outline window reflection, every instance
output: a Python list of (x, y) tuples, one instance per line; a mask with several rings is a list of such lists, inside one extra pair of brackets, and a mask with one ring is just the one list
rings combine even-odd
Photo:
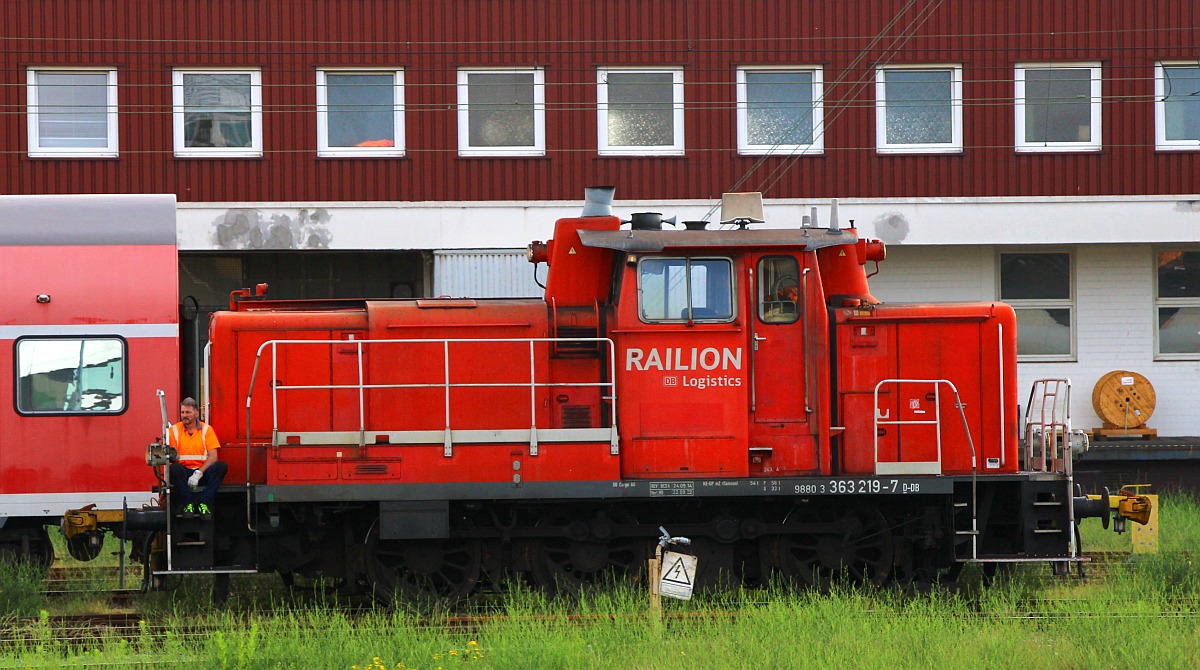
[(468, 110), (470, 147), (535, 147), (535, 78), (533, 73), (472, 73), (467, 76), (469, 105)]
[(1018, 334), (1018, 355), (1069, 356), (1072, 350), (1071, 323), (1071, 310), (1050, 308), (1019, 308), (1014, 310), (1017, 318)]
[(927, 70), (911, 71), (891, 70), (886, 72), (886, 132), (888, 144), (946, 144), (953, 142), (953, 73), (949, 70)]
[(1158, 320), (1157, 354), (1175, 358), (1195, 358), (1200, 352), (1200, 252), (1180, 249), (1158, 251), (1157, 256), (1157, 290), (1156, 301)]
[(73, 412), (118, 413), (125, 409), (125, 364), (124, 343), (118, 339), (78, 338), (28, 339), (18, 340), (16, 345), (17, 401), (19, 411), (26, 413), (50, 413)]
[(813, 143), (813, 74), (809, 72), (763, 72), (745, 72), (747, 138), (749, 144), (759, 146), (788, 145), (807, 145)]
[(1091, 118), (1092, 110), (1092, 72), (1090, 68), (1047, 68), (1025, 70), (1025, 97), (1024, 104), (1025, 126), (1025, 141), (1030, 142), (1090, 142), (1092, 138)]
[(253, 81), (249, 74), (226, 74), (199, 73), (183, 75), (184, 127), (186, 147), (232, 147), (245, 148), (252, 146), (251, 105)]
[(758, 281), (759, 317), (764, 323), (793, 323), (799, 319), (799, 265), (794, 257), (769, 257), (761, 260), (759, 264)]
[(395, 134), (395, 74), (331, 74), (325, 75), (328, 119), (328, 147), (367, 147), (394, 146)]
[(642, 318), (647, 321), (728, 320), (733, 319), (731, 265), (728, 259), (651, 258), (643, 259), (639, 267), (640, 306)]
[(674, 74), (670, 72), (640, 73), (609, 72), (607, 80), (608, 94), (608, 143), (614, 146), (671, 146), (674, 142)]

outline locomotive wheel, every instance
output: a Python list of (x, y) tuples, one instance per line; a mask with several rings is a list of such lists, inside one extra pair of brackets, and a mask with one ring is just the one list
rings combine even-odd
[(737, 545), (730, 543), (723, 543), (708, 537), (693, 538), (689, 551), (699, 559), (694, 587), (696, 591), (726, 591), (735, 589), (741, 585), (742, 572), (737, 557)]
[(0, 542), (0, 561), (9, 562), (26, 562), (45, 572), (52, 565), (55, 559), (55, 553), (48, 533), (45, 526), (23, 530), (17, 529), (12, 533), (8, 534), (11, 539), (6, 542)]
[(368, 541), (367, 578), (377, 599), (388, 604), (395, 604), (396, 596), (457, 600), (468, 596), (478, 582), (481, 574), (481, 546), (479, 540), (379, 540), (377, 528), (372, 528)]
[[(855, 504), (843, 508), (828, 504), (810, 503), (793, 509), (784, 524), (797, 524), (799, 532), (782, 536), (779, 543), (780, 566), (785, 577), (809, 587), (827, 590), (833, 581), (843, 576), (857, 583), (883, 584), (890, 575), (894, 554), (892, 538), (884, 517), (873, 505)], [(811, 531), (802, 528), (811, 525)]]
[(535, 583), (549, 594), (577, 588), (582, 585), (597, 582), (608, 576), (621, 575), (632, 577), (639, 575), (645, 561), (643, 543), (639, 538), (623, 537), (606, 537), (614, 524), (632, 524), (636, 521), (627, 514), (619, 512), (611, 516), (602, 511), (591, 515), (580, 508), (560, 508), (547, 511), (537, 525), (557, 534), (533, 541), (531, 548), (531, 571)]

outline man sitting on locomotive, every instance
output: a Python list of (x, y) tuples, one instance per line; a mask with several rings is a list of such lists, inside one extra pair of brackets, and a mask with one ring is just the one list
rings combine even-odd
[(169, 444), (177, 449), (179, 462), (170, 464), (170, 477), (173, 495), (178, 495), (184, 517), (207, 516), (211, 514), (215, 495), (227, 471), (227, 464), (219, 460), (218, 453), (220, 445), (214, 430), (207, 423), (200, 421), (197, 402), (191, 397), (181, 400), (180, 422), (172, 426), (169, 432)]

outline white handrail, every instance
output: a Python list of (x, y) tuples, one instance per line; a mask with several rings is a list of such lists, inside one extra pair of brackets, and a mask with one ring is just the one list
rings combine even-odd
[[(1047, 378), (1035, 380), (1031, 388), (1024, 419), (1025, 453), (1027, 467), (1031, 470), (1064, 474), (1067, 481), (1066, 501), (1068, 512), (1069, 554), (1073, 559), (1079, 553), (1074, 531), (1075, 525), (1073, 466), (1071, 450), (1072, 426), (1070, 413), (1072, 384), (1070, 378)], [(1035, 451), (1035, 432), (1037, 445), (1040, 449), (1040, 454)], [(1036, 403), (1037, 407), (1036, 416), (1034, 409)]]
[[(970, 504), (971, 528), (967, 532), (971, 540), (971, 559), (978, 558), (979, 543), (978, 514), (978, 486), (977, 455), (959, 392), (954, 384), (946, 379), (908, 379), (894, 378), (882, 380), (876, 385), (874, 392), (874, 432), (875, 452), (874, 457), (876, 474), (884, 474), (883, 470), (888, 470), (887, 474), (941, 474), (942, 466), (942, 433), (940, 421), (940, 389), (943, 384), (948, 385), (955, 398), (955, 406), (959, 413), (971, 453), (971, 500)], [(934, 425), (937, 437), (937, 460), (933, 462), (900, 462), (889, 468), (881, 469), (879, 459), (879, 427), (881, 425)], [(879, 403), (879, 390), (885, 384), (905, 384), (932, 384), (934, 388), (934, 397), (935, 417), (933, 421), (905, 420), (880, 421), (889, 418), (880, 412)], [(897, 440), (897, 457), (899, 458), (899, 440)]]
[[(928, 462), (915, 462), (909, 463), (922, 471), (905, 473), (898, 471), (892, 474), (941, 474), (942, 458), (942, 435), (940, 420), (940, 388), (943, 384), (948, 386), (954, 395), (955, 405), (959, 412), (971, 452), (972, 473), (977, 469), (977, 456), (968, 424), (966, 420), (961, 398), (954, 384), (946, 379), (914, 379), (892, 378), (879, 381), (875, 386), (873, 410), (874, 416), (874, 460), (877, 474), (881, 474), (879, 456), (879, 425), (934, 425), (936, 434), (937, 460)], [(934, 420), (888, 420), (890, 415), (880, 412), (879, 399), (880, 389), (886, 384), (932, 384), (934, 388)]]
[[(250, 388), (253, 389), (260, 360), (269, 349), (271, 359), (272, 445), (281, 446), (277, 395), (282, 391), (307, 390), (356, 390), (359, 398), (359, 445), (364, 447), (367, 430), (365, 422), (366, 390), (378, 389), (442, 388), (444, 398), (444, 456), (453, 456), (450, 391), (454, 388), (509, 388), (528, 387), (530, 391), (530, 456), (538, 456), (537, 388), (564, 386), (579, 387), (600, 387), (608, 390), (610, 430), (607, 438), (612, 456), (618, 454), (616, 371), (615, 343), (609, 338), (566, 337), (562, 338), (426, 338), (371, 340), (355, 340), (357, 361), (358, 384), (303, 384), (293, 385), (277, 383), (279, 350), (281, 346), (333, 346), (349, 344), (349, 340), (269, 340), (258, 346)], [(452, 383), (450, 375), (450, 345), (469, 343), (491, 344), (512, 343), (527, 343), (529, 348), (529, 378), (528, 382)], [(366, 348), (373, 345), (393, 345), (397, 344), (440, 344), (443, 352), (443, 380), (435, 383), (366, 383), (363, 359)], [(608, 351), (608, 381), (567, 381), (537, 382), (537, 372), (536, 343), (560, 343), (564, 342), (606, 343)], [(246, 400), (248, 437), (249, 433), (252, 393), (248, 393)]]

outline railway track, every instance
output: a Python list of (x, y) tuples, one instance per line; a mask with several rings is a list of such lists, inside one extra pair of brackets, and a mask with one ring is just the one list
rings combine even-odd
[[(152, 642), (168, 635), (187, 638), (207, 636), (215, 626), (196, 622), (182, 628), (139, 613), (97, 613), (76, 615), (0, 620), (0, 647), (17, 644), (56, 643), (75, 645), (98, 644), (106, 640), (120, 639)], [(137, 589), (114, 590), (100, 585), (117, 583), (117, 568), (113, 566), (79, 568), (55, 566), (46, 574), (44, 595), (59, 597), (74, 594), (107, 594), (109, 606), (136, 606)], [(417, 625), (454, 630), (473, 631), (518, 618), (525, 623), (565, 623), (571, 625), (590, 625), (617, 619), (622, 615), (554, 615), (514, 617), (487, 613), (488, 603), (483, 603), (480, 612), (433, 617), (422, 621)], [(1052, 620), (1066, 618), (1122, 619), (1135, 615), (1112, 611), (1081, 612), (1072, 607), (1068, 597), (1032, 600), (1029, 607), (1021, 611), (978, 613), (981, 618), (1021, 620)], [(1125, 552), (1088, 552), (1083, 576), (1090, 580), (1103, 580), (1109, 572), (1131, 562), (1132, 555)], [(755, 615), (755, 602), (738, 609), (664, 613), (661, 618), (667, 623), (698, 619), (738, 619)], [(1200, 620), (1200, 598), (1178, 598), (1167, 601), (1175, 610), (1162, 613), (1161, 617)], [(369, 616), (376, 609), (368, 607), (340, 608), (340, 612), (351, 617)], [(248, 611), (237, 615), (247, 619), (272, 616), (274, 611)], [(127, 580), (140, 584), (141, 566), (127, 572)], [(886, 610), (863, 610), (864, 616), (891, 616), (893, 612)], [(1079, 578), (1079, 573), (1073, 570), (1072, 577)], [(629, 617), (644, 617), (648, 615), (625, 615)]]
[[(108, 613), (22, 619), (0, 624), (0, 649), (41, 645), (54, 645), (86, 648), (118, 640), (153, 645), (169, 636), (174, 640), (205, 640), (215, 631), (228, 629), (230, 623), (227, 618), (211, 623), (169, 624), (142, 614), (128, 613)], [(758, 614), (753, 606), (740, 609), (668, 612), (655, 616), (648, 614), (584, 614), (528, 615), (466, 614), (431, 618), (417, 622), (415, 627), (468, 632), (478, 632), (504, 624), (583, 627), (601, 625), (610, 622), (649, 621), (656, 620), (668, 626), (692, 622), (744, 622)], [(1118, 621), (1145, 618), (1145, 612), (1128, 612), (1107, 610), (1081, 611), (1073, 607), (1080, 602), (1070, 599), (1038, 599), (1029, 603), (1038, 607), (1006, 612), (977, 612), (973, 616), (980, 620), (1041, 622), (1080, 619)], [(1200, 622), (1200, 598), (1181, 598), (1167, 602), (1176, 609), (1155, 613), (1156, 618)], [(886, 618), (897, 616), (895, 611), (888, 609), (858, 611), (857, 616)], [(274, 612), (265, 611), (239, 614), (248, 624), (257, 618), (271, 617)], [(379, 625), (363, 611), (347, 613), (352, 617), (363, 619), (369, 625)]]
[[(123, 602), (140, 593), (143, 574), (141, 565), (127, 566), (124, 587), (119, 584), (119, 568), (115, 566), (66, 566), (56, 565), (49, 569), (42, 581), (42, 594), (47, 597), (58, 598), (74, 595), (92, 595), (106, 593), (114, 600)], [(1106, 551), (1102, 552), (1084, 552), (1089, 561), (1080, 564), (1083, 577), (1091, 579), (1103, 578), (1115, 567), (1132, 562), (1135, 556), (1127, 552)], [(1078, 568), (1070, 574), (1077, 577), (1081, 575)]]

